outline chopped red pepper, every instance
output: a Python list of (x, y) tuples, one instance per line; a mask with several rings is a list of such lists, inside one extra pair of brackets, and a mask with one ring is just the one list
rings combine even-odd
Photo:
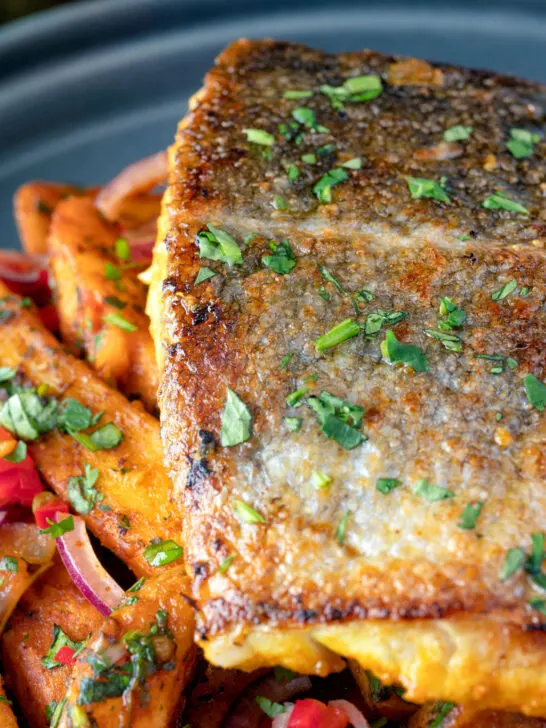
[(295, 706), (290, 716), (288, 723), (287, 728), (345, 728), (348, 724), (348, 718), (344, 711), (334, 706), (328, 706), (314, 699), (306, 699), (296, 701)]
[(69, 505), (61, 499), (56, 498), (52, 498), (33, 510), (36, 523), (41, 529), (45, 529), (49, 527), (51, 522), (55, 522), (57, 513), (69, 513)]
[[(12, 463), (0, 457), (0, 508), (12, 504), (19, 504), (27, 507), (31, 507), (34, 496), (43, 490), (41, 482), (31, 458), (28, 454), (21, 463)], [(0, 427), (0, 441), (13, 440), (13, 435), (6, 430)]]
[(64, 665), (70, 666), (74, 664), (76, 660), (75, 656), (77, 652), (72, 648), (65, 645), (59, 649), (59, 651), (55, 654), (54, 659), (58, 662)]

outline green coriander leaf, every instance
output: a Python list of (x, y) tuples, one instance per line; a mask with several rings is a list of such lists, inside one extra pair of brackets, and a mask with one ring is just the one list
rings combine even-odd
[(18, 573), (18, 563), (17, 559), (11, 556), (4, 556), (0, 561), (0, 571), (7, 572)]
[(464, 310), (456, 306), (452, 299), (447, 297), (440, 297), (440, 315), (445, 317), (445, 321), (449, 327), (454, 328), (462, 326), (466, 320), (467, 316)]
[(410, 193), (413, 199), (427, 198), (431, 198), (437, 201), (443, 202), (447, 204), (451, 204), (451, 201), (442, 184), (430, 179), (410, 177), (408, 177), (407, 181)]
[(107, 296), (104, 300), (106, 304), (107, 304), (116, 308), (119, 310), (121, 310), (125, 308), (127, 304), (126, 303), (115, 296)]
[(200, 252), (199, 254), (201, 258), (206, 258), (226, 263), (228, 266), (237, 265), (241, 265), (243, 261), (241, 252), (235, 240), (227, 233), (209, 224), (207, 225), (208, 231), (201, 231), (197, 237), (197, 242)]
[(315, 154), (311, 153), (309, 153), (301, 156), (301, 160), (305, 163), (310, 164), (314, 164), (317, 162), (317, 158)]
[(433, 706), (432, 710), (435, 714), (433, 720), (428, 724), (428, 728), (440, 728), (443, 724), (444, 720), (451, 711), (456, 707), (455, 703), (443, 701), (439, 701)]
[(276, 716), (285, 712), (286, 712), (286, 708), (281, 704), (274, 702), (266, 697), (260, 696), (256, 696), (256, 702), (260, 708), (268, 717), (272, 719)]
[(356, 157), (344, 162), (341, 166), (344, 168), (355, 170), (360, 170), (362, 167), (362, 158), (360, 157)]
[(357, 95), (365, 95), (368, 91), (372, 94), (365, 99), (361, 98), (357, 100), (369, 100), (374, 98), (382, 92), (383, 88), (381, 78), (377, 75), (360, 75), (362, 76), (353, 77), (346, 79), (343, 86), (350, 94)]
[(528, 374), (523, 380), (526, 396), (530, 404), (534, 406), (537, 410), (542, 411), (546, 408), (546, 384), (537, 379), (534, 375)]
[(299, 432), (301, 428), (303, 422), (302, 418), (296, 417), (284, 417), (284, 422), (287, 429), (292, 432)]
[(359, 301), (368, 303), (374, 300), (375, 298), (374, 294), (370, 291), (366, 289), (362, 289), (355, 294), (354, 293), (354, 298)]
[(69, 431), (72, 437), (88, 449), (94, 452), (107, 449), (112, 449), (118, 446), (123, 439), (123, 433), (118, 429), (114, 423), (108, 423), (90, 434), (79, 432), (75, 432)]
[(296, 165), (292, 164), (287, 167), (286, 173), (287, 171), (287, 177), (289, 182), (292, 182), (296, 180), (300, 175), (300, 173)]
[(517, 212), (528, 215), (529, 211), (521, 204), (509, 198), (501, 192), (497, 192), (484, 199), (481, 206), (486, 209), (495, 210), (500, 209), (513, 212)]
[(503, 564), (500, 571), (499, 576), (502, 581), (506, 580), (524, 566), (526, 558), (526, 555), (523, 549), (519, 548), (513, 548), (508, 550)]
[(340, 283), (325, 267), (320, 264), (316, 264), (323, 278), (328, 282), (332, 283), (338, 292), (344, 295), (346, 294), (346, 292)]
[(207, 266), (202, 266), (199, 270), (193, 285), (197, 285), (217, 275), (218, 274)]
[(528, 601), (528, 605), (533, 609), (537, 611), (541, 614), (546, 615), (546, 599), (535, 598)]
[(235, 554), (231, 554), (222, 561), (218, 568), (218, 572), (222, 574), (226, 573), (233, 562), (235, 558)]
[(293, 357), (294, 356), (294, 352), (290, 352), (292, 353), (287, 354), (282, 357), (280, 365), (280, 369), (281, 371), (285, 369), (287, 369), (286, 368)]
[(59, 625), (54, 624), (53, 629), (53, 640), (47, 652), (41, 661), (42, 666), (49, 670), (63, 665), (64, 663), (59, 662), (54, 658), (62, 647), (68, 647), (75, 651), (75, 658), (83, 651), (90, 637), (81, 641), (72, 641)]
[(528, 294), (529, 296), (530, 289), (529, 287), (522, 287), (519, 292), (519, 296), (524, 297), (526, 297)]
[(449, 499), (455, 495), (452, 491), (429, 482), (424, 479), (419, 479), (414, 488), (414, 493), (422, 497), (429, 502), (434, 502)]
[(279, 210), (289, 210), (289, 205), (287, 201), (282, 195), (276, 194), (273, 199), (272, 206), (273, 204), (274, 209)]
[(311, 474), (311, 484), (318, 489), (325, 489), (333, 482), (331, 477), (321, 471), (317, 471)]
[(46, 517), (46, 521), (50, 526), (39, 531), (40, 534), (49, 534), (53, 538), (58, 538), (74, 529), (73, 516), (69, 516), (57, 523)]
[(402, 481), (392, 478), (379, 478), (376, 483), (376, 490), (385, 495), (389, 494), (393, 490), (398, 487), (402, 485)]
[(480, 501), (467, 504), (462, 512), (460, 520), (458, 524), (459, 528), (466, 530), (470, 530), (475, 528), (479, 516), (483, 507), (484, 503)]
[(525, 567), (527, 572), (533, 574), (540, 573), (545, 555), (545, 535), (542, 533), (535, 533), (531, 535), (532, 548)]
[(14, 378), (16, 374), (16, 369), (9, 367), (0, 367), (0, 383), (3, 383), (9, 381)]
[(468, 139), (472, 132), (473, 127), (471, 126), (455, 125), (445, 130), (444, 135), (444, 140), (448, 142), (462, 141)]
[(335, 440), (339, 445), (348, 450), (352, 450), (367, 440), (367, 437), (353, 427), (347, 424), (334, 415), (328, 415), (325, 420), (321, 428), (322, 432), (329, 438)]
[(424, 330), (425, 335), (441, 342), (444, 348), (458, 353), (462, 352), (462, 341), (458, 336), (440, 331), (429, 329)]
[(67, 493), (69, 502), (76, 512), (85, 515), (91, 511), (94, 505), (104, 498), (94, 486), (99, 476), (99, 470), (95, 468), (91, 468), (89, 464), (84, 463), (84, 475), (70, 477), (68, 482)]
[(317, 123), (315, 113), (310, 109), (306, 107), (298, 107), (292, 111), (293, 118), (300, 124), (310, 129), (323, 133), (327, 133), (329, 130), (325, 127)]
[[(50, 724), (49, 728), (58, 728), (59, 723), (62, 716), (63, 711), (67, 701), (67, 697), (63, 697), (61, 701), (57, 704), (51, 717)], [(56, 701), (51, 701), (50, 705)]]
[(45, 708), (45, 714), (48, 725), (50, 725), (51, 721), (52, 718), (54, 714), (58, 704), (56, 700), (51, 700)]
[(407, 317), (407, 313), (402, 311), (388, 312), (379, 309), (378, 311), (368, 314), (364, 327), (364, 332), (367, 337), (371, 337), (378, 333), (384, 325), (389, 325), (394, 326), (403, 320)]
[(345, 539), (348, 522), (352, 514), (350, 510), (347, 510), (343, 516), (336, 530), (335, 534), (335, 538), (339, 546), (343, 546)]
[(144, 558), (152, 567), (159, 567), (167, 565), (180, 558), (183, 554), (183, 548), (171, 539), (148, 545), (144, 551)]
[(126, 320), (122, 314), (115, 312), (111, 312), (103, 316), (103, 320), (105, 323), (113, 325), (127, 332), (134, 332), (138, 330), (138, 327), (134, 324)]
[(50, 431), (57, 425), (58, 405), (56, 399), (43, 397), (31, 390), (24, 390), (10, 396), (3, 406), (0, 411), (0, 425), (20, 439), (25, 440), (37, 440), (40, 435)]
[(309, 392), (309, 388), (306, 386), (304, 386), (296, 390), (288, 395), (285, 400), (287, 405), (290, 407), (295, 407), (299, 405), (301, 399)]
[(313, 92), (309, 90), (297, 90), (286, 90), (283, 95), (283, 98), (293, 100), (307, 98), (313, 96)]
[(520, 159), (527, 158), (533, 154), (535, 144), (539, 142), (541, 138), (540, 134), (534, 133), (524, 129), (512, 128), (510, 132), (511, 139), (507, 142), (506, 147), (516, 159)]
[(425, 354), (417, 346), (405, 344), (398, 341), (393, 331), (389, 329), (386, 332), (386, 336), (383, 347), (386, 353), (386, 357), (392, 363), (402, 363), (411, 367), (417, 372), (428, 372), (428, 360)]
[(127, 591), (132, 593), (140, 591), (140, 590), (145, 583), (146, 581), (146, 577), (142, 577), (136, 581)]
[(235, 500), (232, 507), (235, 513), (241, 520), (248, 524), (263, 524), (267, 522), (263, 515), (243, 501), (241, 500)]
[(23, 462), (25, 460), (27, 453), (27, 447), (26, 443), (22, 441), (18, 441), (16, 447), (10, 454), (6, 455), (3, 459), (9, 462), (16, 464)]
[(500, 289), (495, 290), (491, 295), (491, 299), (494, 301), (498, 301), (504, 299), (517, 289), (517, 282), (514, 278), (512, 280), (503, 285)]
[(263, 130), (254, 128), (248, 128), (244, 130), (247, 136), (247, 140), (252, 143), (264, 146), (271, 146), (275, 143), (275, 139), (273, 135)]
[(288, 241), (282, 241), (277, 243), (273, 241), (269, 244), (273, 255), (263, 256), (261, 260), (263, 265), (268, 267), (279, 275), (285, 275), (291, 272), (296, 265), (296, 259)]
[(462, 235), (456, 236), (458, 240), (463, 242), (471, 240), (473, 238), (469, 235), (465, 234), (460, 234)]
[(120, 281), (122, 277), (121, 271), (114, 265), (108, 260), (105, 264), (105, 279), (112, 281)]
[(58, 423), (59, 430), (68, 431), (79, 431), (87, 428), (91, 426), (92, 416), (91, 410), (82, 405), (78, 400), (71, 398), (66, 398), (63, 402), (60, 408)]
[(251, 433), (252, 417), (250, 411), (234, 391), (228, 387), (224, 408), (222, 413), (221, 426), (221, 445), (224, 447), (231, 447), (243, 443), (251, 438)]
[(313, 187), (312, 190), (315, 195), (321, 203), (330, 203), (332, 200), (332, 195), (331, 188), (336, 185), (346, 181), (349, 178), (345, 170), (338, 168), (330, 170), (317, 181)]
[(130, 247), (128, 242), (125, 238), (121, 237), (116, 240), (115, 245), (115, 252), (118, 259), (122, 261), (131, 261), (131, 252)]
[(317, 352), (321, 353), (338, 345), (358, 335), (360, 331), (360, 327), (358, 323), (352, 319), (348, 318), (335, 326), (323, 335), (317, 338), (314, 343)]

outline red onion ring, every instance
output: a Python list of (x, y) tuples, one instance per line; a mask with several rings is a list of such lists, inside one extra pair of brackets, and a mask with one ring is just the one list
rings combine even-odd
[(352, 703), (343, 699), (329, 701), (328, 705), (339, 708), (345, 712), (350, 723), (355, 728), (370, 728), (369, 724), (359, 709)]

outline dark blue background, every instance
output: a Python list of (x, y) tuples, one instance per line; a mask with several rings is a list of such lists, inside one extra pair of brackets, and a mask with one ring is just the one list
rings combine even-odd
[(199, 87), (202, 76), (221, 47), (238, 37), (275, 37), (296, 40), (334, 51), (368, 47), (487, 68), (546, 81), (546, 3), (541, 0), (452, 2), (415, 0), (345, 2), (330, 0), (260, 2), (256, 0), (98, 0), (64, 7), (1, 28), (0, 34), (0, 248), (17, 245), (11, 210), (11, 196), (18, 185), (32, 177), (84, 183), (103, 183), (127, 163), (170, 143), (178, 118), (184, 113), (188, 96)]

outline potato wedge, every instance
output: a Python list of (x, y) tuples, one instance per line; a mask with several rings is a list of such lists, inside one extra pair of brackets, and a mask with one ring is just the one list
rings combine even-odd
[(41, 662), (51, 645), (54, 625), (58, 625), (74, 642), (85, 639), (101, 625), (104, 618), (80, 593), (73, 583), (60, 560), (56, 559), (54, 565), (39, 577), (23, 596), (9, 621), (9, 627), (2, 636), (2, 658), (9, 685), (25, 716), (32, 728), (47, 728), (46, 709), (52, 701), (61, 702), (73, 668), (67, 666), (59, 666), (48, 670)]
[(71, 356), (41, 324), (32, 310), (21, 308), (18, 297), (12, 296), (0, 283), (0, 299), (4, 298), (0, 320), (0, 366), (15, 367), (27, 383), (35, 387), (44, 386), (50, 395), (74, 398), (94, 413), (104, 412), (100, 423), (113, 422), (123, 434), (123, 442), (113, 449), (93, 452), (77, 442), (72, 436), (54, 430), (37, 441), (29, 444), (29, 450), (42, 476), (54, 491), (66, 499), (69, 478), (82, 474), (85, 463), (100, 471), (96, 487), (104, 498), (84, 517), (88, 526), (101, 542), (127, 564), (137, 576), (150, 575), (157, 571), (144, 557), (144, 549), (153, 539), (181, 541), (180, 513), (176, 503), (170, 501), (171, 485), (162, 464), (162, 451), (158, 421), (145, 412), (139, 403), (129, 403), (120, 393), (109, 388), (82, 362)]
[(546, 728), (546, 719), (528, 717), (521, 715), (496, 711), (483, 711), (455, 706), (450, 709), (450, 703), (428, 703), (421, 707), (408, 722), (408, 728), (428, 728), (433, 725), (439, 728)]
[(2, 678), (0, 675), (0, 725), (3, 728), (18, 728), (17, 722), (12, 710), (8, 699), (4, 690)]
[(55, 208), (61, 200), (73, 195), (86, 195), (93, 198), (98, 188), (84, 190), (74, 185), (40, 181), (31, 181), (19, 187), (14, 196), (14, 215), (22, 246), (25, 252), (34, 255), (47, 255), (47, 241), (52, 215)]
[(75, 354), (84, 353), (91, 365), (103, 379), (115, 385), (129, 397), (140, 397), (148, 410), (155, 411), (159, 379), (153, 343), (149, 331), (149, 321), (145, 314), (146, 287), (135, 277), (146, 265), (138, 265), (116, 255), (115, 245), (120, 236), (118, 226), (110, 224), (103, 219), (90, 199), (73, 197), (59, 203), (53, 215), (48, 246), (50, 257), (50, 265), (56, 285), (61, 336)]
[[(131, 594), (137, 601), (114, 612), (101, 626), (77, 661), (66, 696), (67, 700), (60, 723), (60, 728), (68, 728), (74, 725), (92, 725), (98, 728), (167, 728), (172, 725), (183, 705), (182, 692), (191, 679), (195, 665), (197, 650), (193, 642), (194, 614), (188, 597), (190, 586), (183, 569), (163, 572), (152, 580), (147, 580), (138, 592)], [(131, 682), (138, 668), (143, 680)]]

